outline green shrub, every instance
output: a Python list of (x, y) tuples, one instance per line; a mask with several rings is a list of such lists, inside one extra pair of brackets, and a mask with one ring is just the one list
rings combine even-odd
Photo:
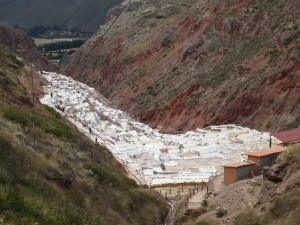
[(228, 213), (227, 209), (219, 208), (217, 208), (215, 213), (218, 218), (220, 218), (227, 214)]
[(262, 183), (258, 182), (253, 182), (252, 184), (251, 182), (251, 187), (255, 188), (258, 187), (262, 186)]
[(154, 96), (154, 97), (158, 95), (159, 94), (155, 91), (153, 86), (149, 86), (147, 87), (147, 91), (150, 95)]
[(171, 47), (171, 43), (172, 43), (170, 39), (167, 37), (165, 37), (161, 43), (162, 47), (166, 48), (170, 48)]
[(165, 18), (165, 17), (161, 15), (158, 15), (154, 18), (159, 19)]
[(208, 205), (208, 200), (206, 199), (204, 199), (201, 203), (203, 207), (207, 207)]

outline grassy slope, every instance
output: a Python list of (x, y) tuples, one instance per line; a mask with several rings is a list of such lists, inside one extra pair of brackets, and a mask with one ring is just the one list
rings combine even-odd
[(113, 0), (109, 1), (97, 0), (73, 0), (72, 3), (70, 1), (52, 0), (26, 0), (20, 1), (0, 0), (0, 20), (13, 26), (18, 25), (22, 27), (28, 28), (39, 25), (50, 26), (58, 25), (62, 27), (75, 28), (85, 31), (96, 31), (99, 26), (104, 22), (105, 15), (108, 9), (122, 2), (122, 0)]
[[(120, 172), (122, 168), (109, 151), (104, 147), (96, 145), (79, 133), (77, 129), (52, 109), (44, 106), (35, 101), (35, 107), (31, 106), (30, 88), (30, 78), (26, 63), (18, 60), (15, 55), (0, 49), (0, 178), (0, 218), (11, 224), (64, 224), (68, 225), (73, 224), (158, 224), (166, 209), (166, 202), (156, 193), (138, 186), (131, 180), (127, 178)], [(35, 83), (43, 82), (39, 80)]]
[[(245, 225), (249, 224), (258, 225), (278, 225), (282, 224), (287, 225), (298, 225), (300, 222), (300, 189), (299, 176), (297, 177), (298, 183), (296, 180), (292, 181), (292, 185), (288, 183), (288, 179), (297, 173), (300, 174), (300, 145), (295, 145), (297, 146), (290, 147), (287, 153), (283, 154), (276, 162), (281, 165), (288, 164), (289, 167), (281, 169), (287, 171), (283, 182), (273, 186), (271, 190), (267, 190), (265, 194), (261, 195), (262, 199), (270, 199), (271, 203), (267, 210), (263, 212), (255, 211), (254, 210), (241, 213), (236, 217), (234, 225)], [(285, 186), (285, 190), (278, 193), (279, 185)], [(277, 195), (273, 194), (277, 191)], [(269, 197), (271, 192), (271, 198)]]

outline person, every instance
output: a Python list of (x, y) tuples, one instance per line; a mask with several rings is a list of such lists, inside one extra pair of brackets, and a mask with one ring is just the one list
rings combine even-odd
[(50, 96), (51, 94), (51, 99), (53, 97), (53, 93), (51, 92)]
[(89, 128), (89, 133), (92, 134), (92, 131), (90, 127)]
[(95, 141), (97, 144), (97, 138), (96, 136)]

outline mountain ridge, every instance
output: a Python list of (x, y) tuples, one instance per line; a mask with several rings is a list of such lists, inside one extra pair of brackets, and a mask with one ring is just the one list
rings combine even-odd
[(108, 23), (104, 26), (66, 63), (62, 65), (61, 71), (96, 88), (118, 106), (139, 120), (168, 133), (178, 133), (210, 125), (234, 123), (261, 130), (283, 130), (288, 123), (295, 126), (300, 109), (298, 92), (300, 86), (299, 47), (299, 23), (296, 9), (299, 4), (296, 0), (270, 2), (266, 0), (262, 1), (244, 1), (234, 0), (225, 2), (217, 0), (208, 2), (193, 0), (183, 4), (178, 1), (159, 1), (144, 1), (135, 11), (126, 11), (109, 31), (105, 33)]
[(52, 1), (54, 0), (24, 0), (20, 1), (0, 0), (0, 22), (14, 27), (16, 26), (27, 29), (37, 26), (56, 26), (65, 27), (69, 29), (75, 28), (84, 31), (92, 32), (96, 31), (101, 24), (105, 21), (105, 16), (108, 10), (112, 7), (120, 4), (122, 0), (103, 1), (95, 0), (76, 0), (71, 2), (67, 0), (63, 1), (58, 0)]

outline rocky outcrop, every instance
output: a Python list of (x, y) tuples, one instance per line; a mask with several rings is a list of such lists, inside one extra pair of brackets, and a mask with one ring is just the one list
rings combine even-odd
[(280, 164), (276, 164), (271, 167), (272, 168), (267, 168), (267, 171), (265, 175), (263, 176), (267, 179), (274, 182), (282, 182), (287, 172), (287, 167), (291, 164), (288, 162), (284, 162)]
[(13, 29), (3, 25), (0, 25), (0, 47), (3, 47), (15, 53), (26, 61), (28, 62), (32, 62), (32, 63), (37, 70), (57, 71), (58, 70), (58, 66), (52, 63), (40, 55), (35, 45), (33, 40), (25, 35), (22, 31), (16, 30)]
[(293, 124), (300, 112), (300, 100), (299, 21), (297, 9), (298, 2), (294, 0), (262, 1), (233, 0), (227, 1), (214, 0), (209, 2), (197, 0), (182, 2), (178, 0), (172, 1), (148, 1), (133, 10), (125, 10), (112, 27), (106, 25), (74, 55), (70, 61), (63, 65), (61, 71), (96, 88), (118, 106), (139, 120), (168, 133), (178, 133), (210, 125), (234, 123), (257, 129), (274, 131), (283, 129), (286, 124)]
[(289, 189), (292, 187), (299, 187), (300, 185), (300, 180), (299, 157), (299, 153), (300, 145), (296, 145), (294, 146), (289, 148), (288, 152), (283, 152), (276, 161), (276, 164), (272, 165), (266, 172), (264, 176), (267, 179), (274, 182), (279, 183), (278, 187), (275, 192), (277, 193), (279, 192), (283, 193), (283, 190)]

